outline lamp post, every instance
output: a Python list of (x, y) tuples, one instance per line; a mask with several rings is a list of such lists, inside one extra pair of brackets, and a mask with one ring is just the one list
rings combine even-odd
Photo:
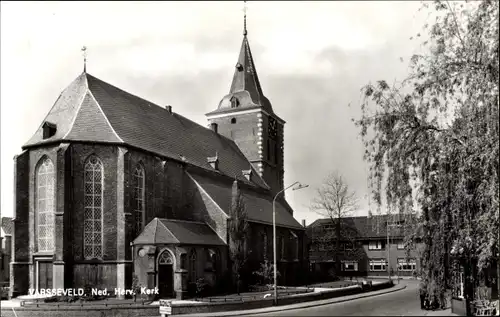
[(275, 203), (278, 196), (285, 191), (295, 185), (297, 185), (297, 187), (293, 188), (293, 190), (297, 190), (302, 189), (308, 187), (308, 185), (303, 185), (298, 182), (296, 182), (291, 185), (278, 192), (273, 199), (273, 204), (272, 202), (273, 210), (273, 251), (274, 273), (274, 303), (276, 306), (277, 302), (277, 260), (276, 239), (276, 214)]
[[(390, 233), (389, 228), (392, 227), (399, 227), (402, 225), (398, 224), (391, 224), (387, 223), (387, 242), (388, 260), (388, 272), (389, 280), (392, 280), (391, 274), (390, 253)], [(399, 283), (399, 269), (397, 266), (398, 274), (398, 285)]]

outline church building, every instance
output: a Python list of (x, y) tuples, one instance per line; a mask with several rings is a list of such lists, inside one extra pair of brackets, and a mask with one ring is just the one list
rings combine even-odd
[[(111, 290), (115, 288), (130, 289), (135, 275), (142, 286), (159, 288), (161, 297), (185, 298), (190, 284), (201, 278), (214, 287), (220, 286), (230, 269), (228, 224), (232, 200), (238, 192), (242, 194), (250, 226), (246, 246), (250, 267), (257, 268), (261, 262), (273, 259), (273, 197), (283, 189), (284, 165), (283, 141), (285, 121), (278, 116), (261, 88), (245, 27), (244, 34), (230, 89), (214, 110), (206, 114), (210, 128), (199, 125), (176, 113), (171, 106), (160, 106), (127, 92), (89, 74), (86, 69), (64, 89), (35, 133), (15, 158), (15, 210), (12, 229), (12, 255), (10, 265), (10, 296), (26, 295), (29, 289), (96, 287)], [(307, 269), (304, 227), (293, 218), (293, 211), (281, 194), (276, 201), (277, 249), (281, 285), (299, 284)]]

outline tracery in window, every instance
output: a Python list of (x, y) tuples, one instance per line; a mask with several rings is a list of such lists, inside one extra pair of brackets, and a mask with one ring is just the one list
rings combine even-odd
[(55, 192), (54, 194), (55, 180), (54, 167), (52, 162), (49, 158), (45, 157), (41, 161), (36, 170), (36, 187), (37, 191), (36, 196), (36, 215), (37, 231), (38, 251), (46, 252), (50, 252), (54, 250), (54, 234)]
[(132, 205), (134, 210), (135, 224), (135, 231), (137, 236), (143, 229), (145, 224), (145, 212), (144, 197), (145, 193), (144, 189), (145, 185), (144, 169), (141, 165), (137, 165), (134, 171), (133, 176), (133, 198)]
[(87, 259), (98, 258), (102, 258), (102, 252), (103, 232), (102, 228), (103, 216), (103, 166), (100, 160), (95, 156), (91, 156), (87, 161), (85, 165), (84, 176), (84, 243), (84, 257)]

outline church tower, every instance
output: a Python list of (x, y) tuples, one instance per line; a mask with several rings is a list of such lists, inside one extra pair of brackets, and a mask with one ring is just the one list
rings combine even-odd
[(283, 138), (285, 121), (278, 117), (274, 112), (270, 102), (264, 95), (260, 83), (251, 51), (247, 35), (246, 22), (246, 15), (245, 13), (243, 39), (237, 62), (235, 66), (232, 83), (228, 94), (223, 97), (216, 110), (206, 114), (209, 124), (216, 124), (219, 133), (233, 140), (251, 163), (255, 169), (275, 193), (283, 188), (284, 168)]

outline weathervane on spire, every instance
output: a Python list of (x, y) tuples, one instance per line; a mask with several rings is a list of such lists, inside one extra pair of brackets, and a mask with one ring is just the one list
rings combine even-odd
[(83, 46), (81, 49), (84, 60), (84, 72), (86, 72), (86, 68), (87, 54), (87, 50), (86, 46)]
[(244, 1), (244, 6), (243, 10), (244, 14), (244, 30), (243, 35), (246, 36), (247, 34), (247, 16), (246, 18), (247, 8), (246, 1)]

